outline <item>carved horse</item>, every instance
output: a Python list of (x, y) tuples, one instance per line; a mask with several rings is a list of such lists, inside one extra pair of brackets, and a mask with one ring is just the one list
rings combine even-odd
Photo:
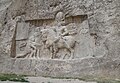
[(74, 49), (73, 49), (75, 45), (75, 41), (76, 43), (75, 38), (75, 37), (71, 35), (65, 36), (58, 36), (60, 37), (56, 36), (56, 31), (55, 33), (54, 29), (48, 28), (50, 29), (45, 29), (41, 30), (42, 36), (42, 40), (46, 46), (46, 48), (50, 48), (49, 49), (52, 53), (52, 57), (50, 58), (55, 58), (56, 55), (59, 50), (60, 49), (64, 49), (64, 48), (68, 50), (69, 51), (71, 56), (70, 58), (71, 60), (74, 56)]

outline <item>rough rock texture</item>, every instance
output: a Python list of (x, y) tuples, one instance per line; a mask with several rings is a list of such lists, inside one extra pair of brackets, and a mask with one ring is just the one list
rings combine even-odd
[[(119, 43), (120, 37), (120, 29), (119, 31), (120, 26), (119, 21), (120, 23), (120, 0), (11, 0), (0, 0), (0, 11), (2, 11), (0, 14), (0, 64), (0, 72), (9, 73), (13, 73), (31, 75), (47, 76), (58, 77), (74, 77), (93, 76), (104, 77), (104, 76), (112, 78), (120, 78), (120, 53), (119, 49), (120, 41)], [(2, 4), (7, 4), (5, 5)]]
[(2, 65), (1, 66), (0, 71), (3, 73), (7, 73), (5, 72), (12, 73), (20, 74), (25, 75), (23, 74), (28, 75), (43, 76), (48, 77), (65, 77), (80, 78), (84, 78), (89, 77), (91, 79), (95, 77), (99, 77), (120, 79), (119, 77), (120, 73), (119, 71), (120, 69), (119, 65), (120, 61), (118, 60), (110, 61), (112, 60), (106, 60), (102, 58), (85, 58), (87, 59), (71, 60), (48, 60), (42, 59), (44, 60), (30, 59), (16, 59), (6, 60), (6, 62)]

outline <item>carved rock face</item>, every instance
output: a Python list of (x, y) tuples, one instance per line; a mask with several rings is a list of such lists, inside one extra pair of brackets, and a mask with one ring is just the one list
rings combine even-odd
[[(54, 58), (57, 57), (57, 59), (59, 59), (62, 58), (63, 56), (67, 56), (67, 58), (71, 58), (72, 57), (72, 59), (75, 59), (77, 52), (75, 53), (75, 49), (82, 49), (79, 47), (76, 48), (76, 44), (78, 44), (77, 46), (80, 46), (80, 43), (81, 42), (79, 38), (77, 39), (76, 38), (79, 37), (79, 35), (83, 34), (83, 33), (81, 33), (80, 31), (83, 31), (81, 30), (83, 26), (84, 27), (84, 25), (80, 27), (79, 25), (82, 25), (84, 22), (87, 23), (88, 21), (86, 18), (85, 20), (82, 20), (85, 16), (77, 16), (77, 19), (76, 16), (67, 17), (65, 18), (62, 12), (59, 12), (56, 14), (56, 18), (54, 19), (54, 21), (51, 21), (49, 19), (44, 19), (44, 21), (43, 22), (41, 20), (43, 20), (43, 19), (39, 19), (39, 21), (28, 21), (26, 22), (24, 18), (24, 15), (23, 16), (19, 16), (14, 19), (13, 21), (15, 21), (15, 24), (14, 24), (14, 34), (13, 33), (12, 46), (11, 46), (11, 50), (15, 50), (11, 52), (11, 56), (14, 56), (14, 57), (30, 57), (31, 59), (32, 57), (36, 57), (36, 56), (40, 58), (42, 58), (43, 56), (46, 56), (47, 54), (50, 53), (51, 57), (53, 58), (54, 55)], [(39, 53), (37, 53), (40, 49), (45, 49), (48, 50), (48, 53), (45, 53), (44, 55), (43, 51), (39, 52)], [(33, 25), (37, 23), (39, 25), (39, 27), (36, 27), (36, 25)], [(86, 29), (88, 30), (89, 27), (88, 27), (88, 24), (87, 24)], [(21, 45), (23, 45), (25, 43), (27, 44), (21, 47)], [(79, 22), (76, 21), (79, 18)], [(41, 24), (40, 22), (42, 22), (42, 25), (39, 25), (39, 24)], [(62, 25), (63, 23), (67, 25)], [(36, 23), (32, 23), (32, 22), (36, 22)], [(47, 23), (50, 23), (50, 24), (47, 24)], [(91, 36), (88, 34), (88, 36)], [(92, 55), (89, 55), (89, 56), (92, 56)], [(59, 56), (59, 58), (57, 56)], [(93, 51), (90, 51), (93, 52)]]
[[(4, 26), (6, 27), (3, 31), (2, 33), (4, 34), (1, 35), (6, 35), (3, 32), (5, 32), (11, 34), (10, 38), (11, 42), (11, 46), (9, 46), (11, 51), (10, 55), (14, 57), (24, 56), (26, 57), (30, 56), (31, 58), (34, 57), (39, 56), (37, 57), (42, 58), (50, 54), (51, 57), (54, 56), (54, 59), (60, 59), (64, 57), (62, 56), (66, 56), (64, 59), (69, 59), (72, 53), (73, 58), (76, 59), (89, 56), (90, 57), (94, 56), (95, 54), (95, 49), (96, 49), (95, 45), (97, 45), (98, 36), (96, 35), (90, 35), (90, 27), (88, 23), (88, 18), (87, 14), (79, 13), (80, 14), (75, 14), (71, 13), (74, 12), (78, 10), (80, 11), (82, 9), (77, 9), (79, 8), (76, 1), (68, 1), (68, 2), (64, 0), (62, 1), (55, 1), (54, 3), (52, 0), (50, 4), (48, 0), (44, 2), (49, 3), (48, 5), (49, 6), (42, 6), (43, 4), (46, 5), (46, 4), (41, 1), (41, 3), (40, 3), (35, 0), (31, 1), (32, 0), (28, 1), (25, 0), (23, 6), (22, 3), (24, 2), (21, 2), (17, 7), (15, 6), (21, 1), (17, 0), (19, 1), (15, 1), (6, 11), (6, 13), (8, 21), (6, 25)], [(39, 50), (46, 50), (46, 52), (44, 52), (42, 51), (38, 53)], [(7, 31), (7, 28), (9, 29), (8, 27), (12, 28), (11, 29)], [(16, 7), (16, 10), (14, 11), (14, 6)], [(3, 42), (8, 38), (4, 38)], [(105, 50), (102, 54), (105, 55)], [(12, 12), (13, 10), (14, 12), (14, 15)], [(10, 19), (11, 21), (12, 19), (11, 24), (10, 23)], [(99, 50), (102, 50), (98, 48), (96, 48)], [(45, 12), (40, 12), (40, 11), (44, 11)], [(99, 57), (101, 54), (98, 54)], [(53, 15), (55, 16), (51, 16), (51, 14)], [(9, 24), (10, 24), (10, 26), (8, 26)], [(7, 34), (6, 37), (8, 37)]]
[[(44, 62), (39, 65), (36, 70), (43, 73), (46, 69), (50, 68), (51, 70), (56, 71), (51, 73), (59, 76), (62, 73), (57, 73), (59, 69), (63, 72), (62, 76), (66, 75), (76, 76), (82, 75), (86, 75), (86, 73), (90, 75), (94, 73), (103, 75), (104, 72), (108, 76), (112, 74), (114, 76), (120, 75), (118, 69), (119, 65), (119, 61), (115, 62), (120, 59), (119, 52), (119, 39), (120, 33), (119, 29), (120, 25), (119, 5), (120, 1), (118, 0), (94, 0), (57, 0), (12, 0), (14, 1), (6, 0), (1, 0), (0, 3), (6, 3), (0, 6), (0, 47), (0, 51), (1, 57), (8, 57), (9, 59), (13, 58), (17, 58), (19, 60), (18, 58), (29, 60), (34, 59), (36, 60), (47, 59), (46, 64), (44, 64), (48, 66), (47, 62), (50, 58), (50, 63), (55, 66), (55, 69), (50, 67), (41, 70)], [(67, 65), (67, 61), (64, 65), (64, 61), (68, 60), (73, 61)], [(34, 61), (29, 63), (30, 62), (25, 61), (27, 65), (32, 63), (33, 67)], [(115, 64), (117, 68), (112, 68), (111, 64)], [(56, 66), (53, 64), (57, 58)], [(64, 67), (65, 73), (62, 69), (62, 65)], [(7, 65), (13, 65), (13, 62)], [(108, 62), (110, 61), (116, 61), (114, 62)], [(69, 68), (65, 68), (66, 65)], [(0, 71), (2, 71), (5, 69), (1, 69)], [(114, 71), (118, 72), (116, 74)], [(77, 63), (77, 61), (81, 61)], [(4, 67), (0, 67), (0, 69), (2, 68)], [(100, 70), (98, 69), (100, 66)], [(83, 72), (81, 75), (81, 71)]]

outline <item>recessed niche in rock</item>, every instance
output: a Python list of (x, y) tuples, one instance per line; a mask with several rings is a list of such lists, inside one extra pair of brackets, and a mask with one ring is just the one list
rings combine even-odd
[[(20, 20), (17, 22), (16, 27), (16, 32), (14, 36), (14, 42), (12, 46), (12, 50), (14, 50), (11, 55), (11, 56), (14, 55), (14, 58), (32, 58), (57, 59), (74, 59), (93, 55), (93, 51), (92, 47), (90, 47), (93, 41), (92, 37), (89, 34), (89, 28), (88, 24), (87, 15), (81, 15), (65, 17), (66, 16), (62, 13), (64, 12), (59, 12), (55, 15), (57, 16), (53, 19), (39, 19), (27, 20), (23, 20), (23, 17), (19, 18)], [(85, 50), (86, 48), (86, 51), (82, 51)], [(22, 22), (21, 20), (22, 18)]]

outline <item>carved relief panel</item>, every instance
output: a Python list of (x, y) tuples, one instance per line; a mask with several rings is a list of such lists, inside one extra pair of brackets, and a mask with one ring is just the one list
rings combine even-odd
[[(55, 59), (71, 59), (80, 58), (81, 56), (82, 55), (87, 56), (91, 56), (93, 51), (90, 46), (91, 46), (90, 43), (92, 42), (89, 33), (88, 35), (89, 29), (89, 27), (87, 21), (87, 15), (81, 15), (65, 17), (64, 13), (62, 12), (58, 12), (56, 15), (55, 19), (42, 19), (26, 20), (19, 22), (18, 21), (15, 39), (16, 45), (13, 45), (17, 47), (15, 48), (16, 52), (16, 58), (36, 58)], [(86, 55), (89, 54), (91, 55)], [(87, 39), (87, 43), (86, 41)], [(90, 50), (87, 50), (88, 49)], [(86, 51), (83, 51), (84, 50)]]

